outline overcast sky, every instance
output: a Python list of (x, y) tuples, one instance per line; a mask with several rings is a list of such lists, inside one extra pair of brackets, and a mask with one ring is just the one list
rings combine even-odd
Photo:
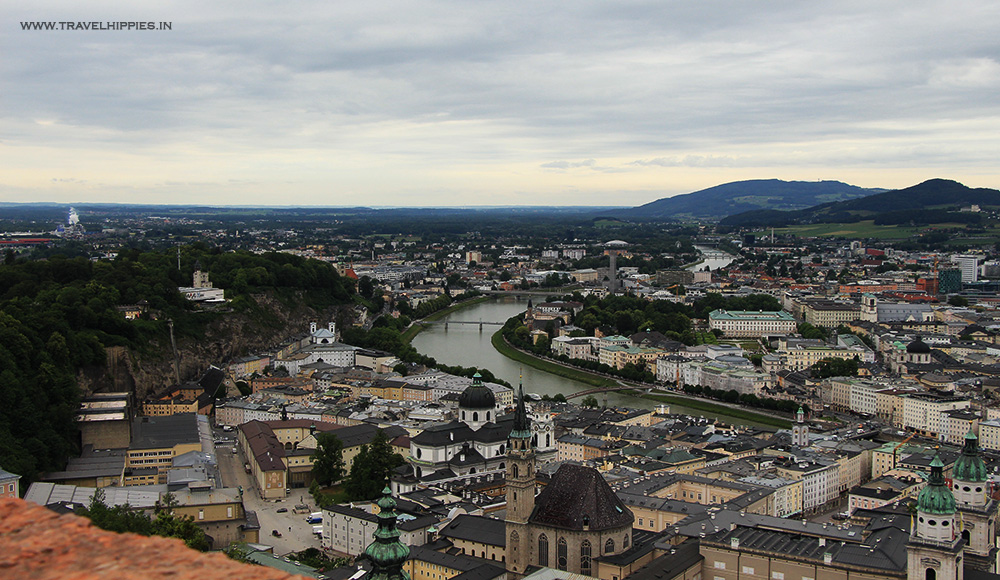
[[(743, 179), (838, 180), (865, 187), (904, 188), (932, 177), (952, 178), (971, 186), (1000, 186), (1000, 1), (974, 1), (714, 1), (710, 0), (520, 1), (170, 1), (148, 2), (0, 0), (0, 201), (87, 201), (233, 205), (258, 204), (408, 206), (524, 205), (633, 205)], [(167, 21), (172, 30), (22, 30), (22, 21)]]

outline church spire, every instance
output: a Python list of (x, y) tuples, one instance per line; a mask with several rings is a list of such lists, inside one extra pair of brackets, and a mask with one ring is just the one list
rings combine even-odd
[(523, 383), (519, 382), (517, 407), (515, 409), (513, 426), (510, 435), (511, 438), (531, 438), (531, 432), (530, 425), (525, 406), (523, 388)]
[(374, 534), (375, 541), (367, 546), (365, 553), (373, 564), (372, 570), (364, 576), (363, 580), (410, 580), (410, 576), (403, 569), (403, 565), (409, 556), (410, 551), (408, 547), (400, 541), (400, 533), (396, 526), (397, 516), (395, 511), (396, 503), (391, 496), (391, 490), (387, 486), (383, 491), (383, 496), (376, 503), (380, 510), (378, 514), (378, 527)]

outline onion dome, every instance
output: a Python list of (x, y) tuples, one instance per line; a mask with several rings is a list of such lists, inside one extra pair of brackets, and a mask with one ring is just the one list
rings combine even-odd
[(931, 352), (930, 347), (925, 343), (922, 340), (918, 335), (915, 340), (908, 344), (906, 348), (906, 351), (911, 354), (926, 354)]
[(396, 526), (397, 516), (395, 511), (396, 503), (391, 496), (390, 488), (386, 487), (383, 491), (383, 496), (376, 503), (380, 510), (378, 514), (378, 527), (374, 534), (375, 541), (367, 546), (365, 553), (373, 565), (372, 570), (366, 575), (364, 580), (410, 580), (410, 576), (402, 568), (410, 553), (410, 548), (400, 541), (400, 533)]
[(464, 390), (460, 395), (458, 401), (460, 408), (469, 409), (486, 409), (491, 410), (496, 408), (496, 398), (492, 391), (484, 385), (480, 374), (476, 373), (473, 377), (473, 381), (471, 385)]
[(985, 482), (988, 476), (985, 464), (979, 454), (978, 439), (976, 435), (971, 430), (966, 434), (964, 446), (960, 457), (956, 460), (953, 471), (953, 479), (968, 482)]
[(920, 493), (918, 497), (917, 508), (918, 512), (941, 515), (953, 514), (956, 510), (956, 500), (945, 482), (943, 474), (943, 464), (939, 456), (936, 454), (930, 465), (931, 469), (930, 477), (926, 486)]

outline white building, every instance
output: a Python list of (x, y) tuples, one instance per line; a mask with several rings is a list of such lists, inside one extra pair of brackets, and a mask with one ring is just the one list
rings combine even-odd
[(953, 255), (951, 261), (957, 265), (961, 272), (961, 278), (963, 283), (978, 282), (979, 274), (979, 266), (981, 257), (973, 255)]
[(944, 437), (947, 426), (945, 418), (947, 412), (957, 409), (966, 409), (970, 407), (970, 401), (959, 397), (934, 395), (930, 393), (914, 393), (903, 396), (903, 427), (915, 431), (921, 435), (938, 439)]
[(792, 315), (783, 311), (738, 311), (716, 310), (709, 313), (709, 324), (711, 329), (723, 331), (725, 337), (746, 337), (755, 338), (765, 336), (787, 335), (795, 332), (797, 327), (796, 321)]

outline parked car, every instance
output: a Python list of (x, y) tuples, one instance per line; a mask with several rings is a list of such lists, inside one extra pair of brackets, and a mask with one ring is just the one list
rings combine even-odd
[(278, 537), (282, 537), (282, 534), (277, 530), (272, 530), (272, 536)]
[(288, 512), (288, 509), (283, 507), (284, 508), (279, 508), (277, 511), (277, 513), (284, 513)]

